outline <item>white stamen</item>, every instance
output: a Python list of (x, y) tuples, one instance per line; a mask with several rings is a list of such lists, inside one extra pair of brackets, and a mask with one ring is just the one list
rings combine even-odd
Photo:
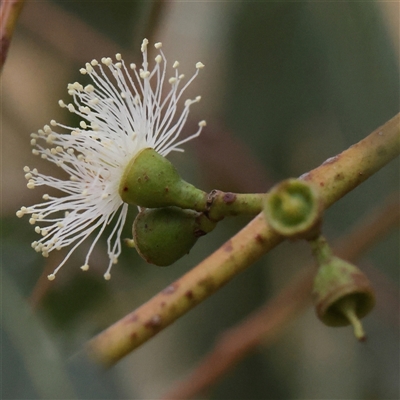
[(95, 90), (93, 85), (89, 84), (90, 85), (86, 85), (84, 88), (84, 91), (87, 93), (91, 93), (95, 91), (93, 90)]
[(93, 72), (93, 68), (92, 68), (91, 64), (87, 63), (86, 64), (86, 69), (89, 74)]
[[(165, 54), (160, 50), (151, 66), (148, 59), (148, 40), (144, 39), (141, 48), (143, 58), (142, 69), (136, 68), (136, 64), (125, 64), (120, 53), (115, 54), (115, 62), (109, 57), (102, 58), (100, 63), (94, 59), (79, 71), (92, 81), (85, 86), (77, 82), (67, 85), (67, 91), (74, 97), (68, 105), (62, 100), (58, 101), (59, 106), (79, 116), (79, 127), (73, 128), (51, 120), (49, 124), (30, 135), (32, 153), (46, 159), (62, 169), (68, 178), (64, 180), (39, 173), (37, 169), (24, 168), (25, 177), (28, 181), (27, 187), (32, 189), (42, 185), (64, 193), (63, 197), (46, 194), (42, 196), (43, 202), (28, 208), (23, 207), (15, 213), (19, 217), (30, 214), (29, 223), (35, 226), (33, 230), (42, 237), (32, 243), (32, 248), (46, 257), (54, 250), (71, 247), (67, 255), (47, 279), (52, 280), (71, 255), (93, 232), (97, 231), (81, 268), (85, 272), (89, 267), (89, 259), (93, 249), (108, 226), (114, 224), (107, 241), (108, 267), (103, 277), (107, 280), (111, 278), (111, 266), (116, 263), (121, 252), (121, 233), (127, 217), (128, 205), (123, 202), (119, 193), (119, 183), (126, 167), (135, 155), (145, 148), (152, 148), (164, 157), (172, 151), (183, 151), (181, 145), (198, 136), (206, 121), (200, 121), (198, 131), (184, 139), (178, 140), (188, 117), (190, 105), (201, 100), (199, 96), (192, 100), (184, 101), (183, 94), (188, 86), (197, 76), (203, 64), (197, 63), (194, 75), (180, 88), (180, 80), (184, 78), (183, 74), (178, 75), (178, 61), (173, 63), (173, 76), (168, 80)], [(155, 49), (161, 49), (162, 43), (155, 43)], [(66, 132), (56, 132), (51, 129), (58, 129)]]
[(148, 40), (146, 39), (144, 39), (141, 46), (141, 51), (143, 54), (146, 50), (147, 51)]
[(140, 73), (140, 77), (143, 79), (148, 78), (150, 75), (150, 71), (141, 71)]

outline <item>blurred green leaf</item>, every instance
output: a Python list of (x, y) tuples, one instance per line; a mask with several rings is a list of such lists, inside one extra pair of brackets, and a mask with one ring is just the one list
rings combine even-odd
[[(36, 398), (36, 394), (45, 399), (72, 399), (76, 398), (74, 391), (56, 345), (43, 328), (41, 324), (33, 314), (31, 309), (20, 295), (17, 288), (4, 270), (2, 270), (2, 293), (1, 324), (9, 340), (17, 350), (22, 358), (23, 364), (30, 379), (30, 385), (26, 386), (28, 393), (23, 393), (24, 382), (18, 382), (16, 375), (5, 389), (10, 392), (2, 393), (2, 398), (15, 398), (22, 393), (28, 398)], [(2, 366), (12, 361), (2, 357)], [(36, 389), (34, 393), (29, 393), (29, 387)]]

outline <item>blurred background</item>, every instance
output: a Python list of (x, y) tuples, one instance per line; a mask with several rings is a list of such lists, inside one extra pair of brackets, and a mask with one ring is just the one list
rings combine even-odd
[[(121, 52), (126, 62), (141, 63), (140, 44), (145, 36), (153, 43), (160, 41), (170, 64), (179, 59), (181, 72), (190, 76), (198, 60), (207, 65), (191, 87), (188, 96), (202, 95), (202, 102), (192, 107), (186, 134), (193, 133), (199, 120), (206, 119), (208, 123), (200, 138), (187, 144), (185, 153), (172, 154), (170, 158), (184, 178), (207, 191), (215, 188), (239, 192), (263, 192), (280, 179), (301, 175), (369, 134), (399, 111), (399, 2), (274, 2), (228, 1), (223, 2), (173, 1), (27, 1), (16, 29), (1, 81), (1, 163), (2, 371), (2, 399), (156, 399), (193, 370), (225, 330), (236, 325), (285, 286), (302, 266), (311, 262), (309, 247), (300, 242), (284, 243), (199, 306), (105, 373), (79, 359), (71, 361), (87, 340), (145, 302), (202, 260), (248, 222), (244, 217), (221, 222), (215, 231), (200, 240), (191, 253), (169, 268), (161, 268), (145, 264), (133, 249), (125, 248), (109, 282), (102, 280), (107, 261), (105, 240), (96, 247), (90, 272), (82, 274), (79, 268), (88, 248), (82, 245), (51, 284), (45, 277), (61, 261), (57, 253), (45, 259), (29, 247), (36, 235), (26, 218), (15, 218), (16, 210), (39, 201), (44, 192), (27, 190), (22, 168), (26, 165), (51, 173), (52, 165), (32, 156), (29, 135), (53, 119), (70, 125), (71, 114), (58, 108), (58, 99), (68, 100), (66, 85), (80, 79), (79, 69), (88, 61)], [(373, 272), (378, 302), (376, 310), (364, 320), (369, 340), (363, 345), (356, 342), (350, 328), (327, 328), (318, 321), (311, 306), (291, 321), (279, 339), (254, 351), (199, 398), (218, 399), (399, 399), (399, 233), (397, 227), (359, 259), (359, 266)], [(324, 219), (324, 234), (334, 241), (399, 189), (399, 164), (397, 159), (332, 207)], [(132, 208), (123, 236), (128, 238), (135, 212)]]

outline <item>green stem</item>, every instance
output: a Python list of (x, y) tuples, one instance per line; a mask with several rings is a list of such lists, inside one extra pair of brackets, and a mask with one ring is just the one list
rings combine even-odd
[(217, 190), (213, 190), (208, 196), (207, 205), (205, 210), (203, 210), (211, 220), (218, 221), (228, 216), (245, 215), (252, 215), (254, 216), (261, 212), (263, 207), (263, 199), (265, 198), (265, 194), (237, 194), (229, 192), (224, 192)]
[(197, 222), (199, 231), (203, 234), (207, 234), (211, 232), (216, 228), (217, 222), (210, 220), (207, 216), (202, 213), (197, 217), (196, 222)]
[[(245, 227), (215, 252), (175, 282), (133, 312), (121, 319), (87, 343), (86, 350), (92, 358), (105, 366), (112, 365), (166, 327), (223, 286), (238, 274), (246, 269), (263, 255), (283, 241), (283, 237), (279, 235), (267, 224), (263, 214), (259, 214)], [(314, 183), (317, 187), (324, 209), (330, 206), (396, 157), (400, 151), (400, 113), (384, 125), (359, 142), (335, 157), (327, 161), (319, 167), (302, 176), (304, 180)]]
[(397, 115), (362, 140), (343, 152), (327, 160), (319, 167), (301, 176), (300, 179), (315, 183), (318, 187), (319, 195), (324, 204), (324, 208), (326, 209), (375, 173), (388, 163), (399, 155), (400, 149), (400, 114)]
[(308, 242), (310, 243), (312, 250), (313, 254), (316, 259), (318, 263), (318, 265), (321, 265), (327, 263), (331, 259), (332, 255), (332, 251), (330, 247), (325, 238), (321, 235), (316, 238), (317, 239), (311, 240)]

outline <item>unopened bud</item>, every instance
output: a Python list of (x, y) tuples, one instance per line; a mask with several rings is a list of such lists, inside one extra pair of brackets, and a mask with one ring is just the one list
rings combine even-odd
[(146, 148), (132, 159), (125, 171), (119, 187), (119, 194), (124, 202), (147, 208), (156, 208), (172, 206), (200, 211), (205, 209), (207, 194), (182, 179), (171, 162), (151, 148)]
[(166, 266), (170, 265), (188, 253), (196, 242), (199, 237), (204, 235), (212, 230), (216, 225), (203, 215), (191, 210), (185, 210), (175, 207), (165, 207), (167, 208), (149, 209), (141, 211), (137, 216), (133, 225), (133, 238), (136, 249), (141, 256), (149, 263), (161, 266)]

